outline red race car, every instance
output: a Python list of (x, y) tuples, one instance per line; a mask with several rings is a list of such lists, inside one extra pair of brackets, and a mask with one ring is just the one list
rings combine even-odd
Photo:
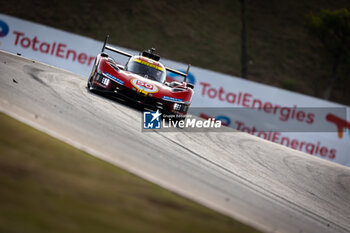
[[(190, 106), (193, 93), (193, 85), (186, 82), (186, 80), (190, 65), (188, 65), (187, 72), (183, 73), (165, 66), (159, 62), (160, 58), (159, 55), (155, 54), (153, 49), (143, 52), (139, 55), (132, 55), (107, 45), (108, 36), (107, 35), (101, 52), (96, 58), (87, 86), (90, 91), (101, 92), (111, 95), (121, 97), (124, 99), (136, 102), (147, 108), (154, 110), (158, 110), (165, 114), (170, 114), (180, 116), (185, 116)], [(103, 51), (108, 50), (130, 57), (125, 66), (120, 65), (112, 58)], [(166, 71), (175, 73), (184, 77), (182, 82), (175, 81), (168, 83), (166, 80)]]

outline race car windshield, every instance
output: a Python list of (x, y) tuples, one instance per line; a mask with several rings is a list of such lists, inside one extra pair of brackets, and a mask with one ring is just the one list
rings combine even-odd
[(162, 67), (154, 65), (139, 59), (134, 59), (129, 61), (126, 67), (126, 70), (142, 76), (149, 79), (157, 81), (162, 83), (165, 81), (166, 77), (165, 72), (164, 72)]

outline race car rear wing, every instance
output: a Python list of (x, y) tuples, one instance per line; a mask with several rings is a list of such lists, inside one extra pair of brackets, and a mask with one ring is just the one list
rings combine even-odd
[[(104, 42), (101, 53), (103, 53), (105, 49), (109, 50), (128, 57), (131, 57), (134, 56), (128, 53), (115, 48), (108, 45), (107, 44), (107, 40), (108, 42), (109, 35), (107, 35), (104, 41)], [(187, 69), (186, 73), (181, 72), (171, 68), (167, 67), (165, 67), (166, 70), (173, 73), (177, 74), (184, 77), (184, 82), (186, 82), (189, 70), (191, 65), (189, 63)], [(152, 52), (149, 54), (153, 55), (153, 51), (154, 51), (152, 48)]]

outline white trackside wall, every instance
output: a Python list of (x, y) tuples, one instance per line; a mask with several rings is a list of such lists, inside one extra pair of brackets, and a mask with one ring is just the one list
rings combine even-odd
[[(191, 76), (189, 80), (195, 83), (195, 91), (190, 112), (203, 117), (212, 117), (222, 120), (228, 126), (295, 149), (303, 151), (309, 154), (345, 165), (350, 167), (350, 116), (350, 107), (265, 85), (245, 80), (235, 77), (192, 66), (190, 72)], [(103, 42), (16, 18), (0, 14), (0, 50), (19, 53), (23, 56), (30, 58), (88, 77), (96, 55), (101, 51)], [(167, 66), (184, 71), (188, 67), (184, 64), (163, 59), (163, 63)], [(126, 62), (126, 58), (115, 54), (116, 61), (122, 64)], [(138, 52), (116, 46), (115, 47), (133, 54), (138, 54)], [(179, 77), (171, 76), (174, 80)]]

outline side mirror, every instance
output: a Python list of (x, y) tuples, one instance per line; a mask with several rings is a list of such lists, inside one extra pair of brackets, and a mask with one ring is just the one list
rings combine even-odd
[(173, 81), (169, 83), (169, 86), (172, 87), (180, 86), (181, 84), (181, 83), (177, 81)]
[(192, 89), (194, 89), (194, 85), (191, 83), (188, 83), (186, 84), (187, 86), (188, 87)]

